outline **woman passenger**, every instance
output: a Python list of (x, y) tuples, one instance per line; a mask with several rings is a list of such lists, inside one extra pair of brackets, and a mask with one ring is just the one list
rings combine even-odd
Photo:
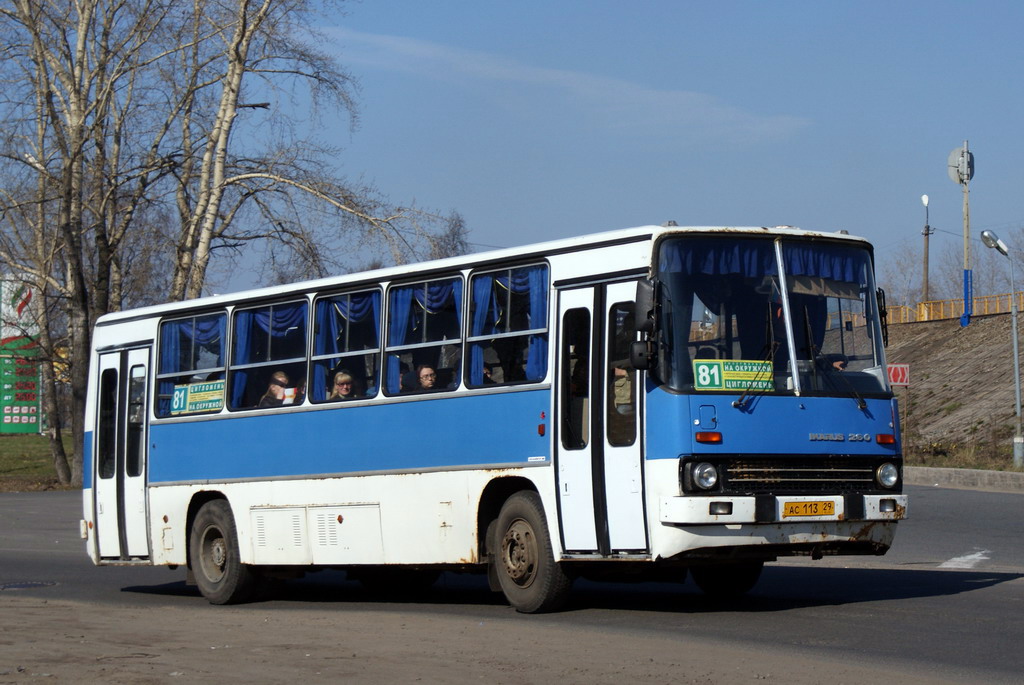
[(355, 397), (353, 377), (346, 370), (341, 370), (335, 374), (332, 390), (328, 398), (329, 401), (351, 399)]
[(261, 408), (272, 407), (280, 407), (285, 403), (286, 391), (289, 383), (289, 379), (286, 373), (280, 370), (274, 372), (271, 377), (266, 391), (260, 399), (257, 406)]

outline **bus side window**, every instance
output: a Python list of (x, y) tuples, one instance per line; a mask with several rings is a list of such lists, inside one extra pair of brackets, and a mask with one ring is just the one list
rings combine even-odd
[[(232, 321), (233, 349), (228, 381), (231, 409), (258, 408), (261, 403), (265, 406), (284, 406), (301, 402), (302, 391), (306, 384), (306, 336), (308, 303), (303, 300), (268, 305), (235, 311)], [(280, 382), (288, 391), (281, 403), (267, 401), (271, 382)], [(273, 381), (276, 375), (282, 381)]]
[[(461, 278), (455, 277), (394, 286), (389, 289), (386, 357), (385, 392), (389, 395), (405, 394), (430, 390), (434, 392), (457, 389), (459, 378), (447, 373), (447, 384), (443, 385), (438, 380), (444, 376), (437, 371), (460, 368), (462, 355), (461, 324), (461, 311), (463, 284)], [(422, 388), (414, 372), (423, 367), (433, 369), (436, 386), (429, 388)]]
[(560, 368), (562, 393), (561, 404), (561, 440), (564, 449), (582, 449), (588, 445), (588, 427), (590, 368), (590, 312), (584, 308), (568, 309), (563, 318), (561, 360)]
[(227, 317), (223, 312), (213, 313), (164, 321), (160, 324), (156, 405), (155, 412), (158, 417), (163, 417), (220, 411), (224, 405), (225, 337)]
[(547, 375), (548, 334), (547, 323), (548, 269), (546, 263), (476, 274), (471, 278), (467, 374), (466, 383), (468, 387), (542, 381)]
[(310, 398), (312, 402), (331, 402), (372, 397), (377, 394), (377, 379), (380, 374), (380, 314), (381, 294), (379, 290), (351, 293), (317, 299), (315, 306), (315, 332), (311, 374)]

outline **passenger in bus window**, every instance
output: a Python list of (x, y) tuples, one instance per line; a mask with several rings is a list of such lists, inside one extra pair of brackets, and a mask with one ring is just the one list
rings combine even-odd
[(483, 375), (483, 384), (487, 385), (490, 384), (495, 384), (496, 382), (493, 377), (492, 373), (492, 367), (485, 363), (482, 369)]
[(436, 369), (429, 365), (422, 364), (416, 367), (416, 376), (419, 391), (435, 391), (441, 389), (436, 387), (437, 375)]
[(355, 397), (353, 377), (346, 370), (341, 370), (335, 374), (333, 387), (327, 400), (334, 401), (350, 399)]
[(291, 404), (294, 399), (294, 388), (288, 388), (289, 378), (284, 372), (279, 370), (273, 373), (269, 382), (267, 390), (258, 403), (258, 408), (279, 407), (285, 404)]

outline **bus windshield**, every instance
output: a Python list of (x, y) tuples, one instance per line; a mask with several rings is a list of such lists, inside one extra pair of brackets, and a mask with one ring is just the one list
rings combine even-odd
[(732, 237), (669, 238), (661, 243), (658, 254), (660, 362), (662, 381), (675, 390), (765, 393), (860, 397), (888, 393), (870, 254), (866, 248), (828, 242), (791, 239), (747, 239)]

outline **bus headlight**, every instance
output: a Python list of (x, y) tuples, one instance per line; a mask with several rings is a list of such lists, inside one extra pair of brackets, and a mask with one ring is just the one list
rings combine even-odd
[(692, 467), (692, 482), (699, 488), (703, 490), (711, 490), (717, 485), (719, 477), (717, 469), (713, 464), (705, 462), (701, 462)]
[(876, 471), (876, 479), (879, 485), (884, 488), (889, 489), (893, 488), (899, 482), (899, 473), (898, 469), (894, 464), (887, 462), (878, 467)]

